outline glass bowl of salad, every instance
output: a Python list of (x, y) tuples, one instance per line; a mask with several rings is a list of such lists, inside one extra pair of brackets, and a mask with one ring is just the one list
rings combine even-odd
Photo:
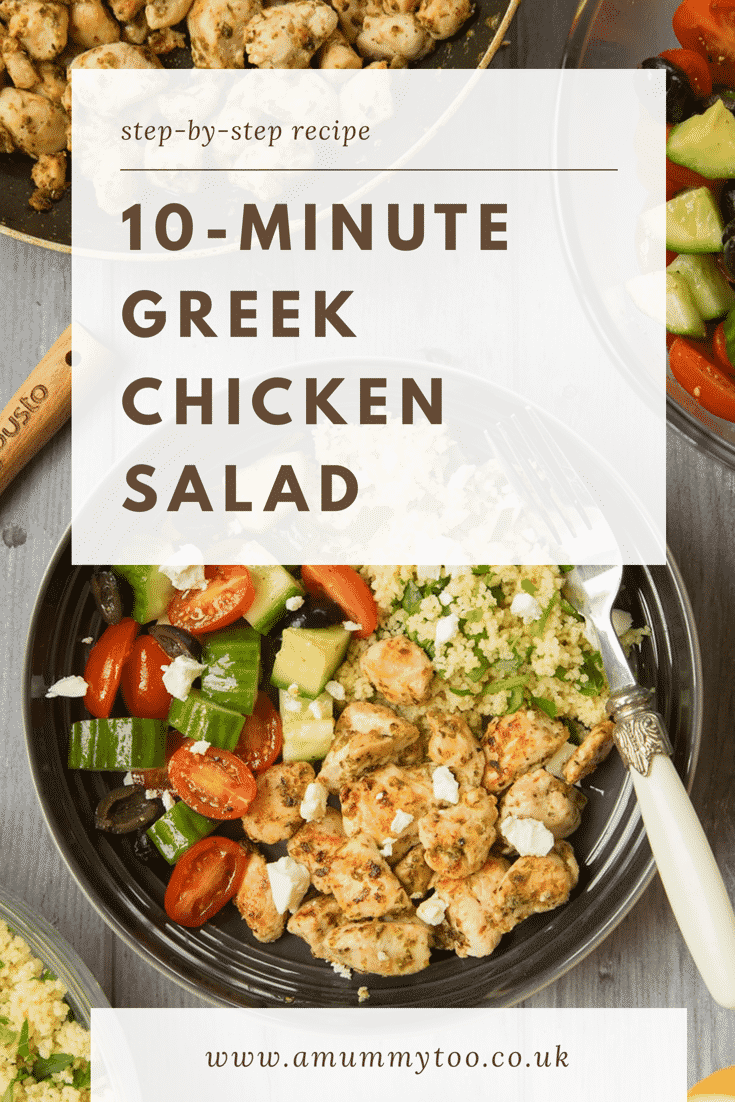
[[(733, 99), (725, 90), (735, 86), (735, 51), (735, 31), (708, 0), (689, 0), (679, 5), (673, 0), (653, 1), (583, 0), (576, 12), (561, 63), (564, 68), (635, 68), (646, 62), (667, 71), (667, 118), (670, 146), (672, 126), (711, 110), (718, 96), (729, 114)], [(666, 376), (668, 424), (699, 449), (730, 466), (735, 466), (735, 371), (729, 359), (718, 357), (715, 348), (722, 337), (715, 333), (733, 306), (729, 298), (715, 306), (704, 324), (690, 325), (691, 318), (678, 327), (680, 338)], [(642, 330), (641, 315), (632, 302), (622, 315), (612, 318), (601, 301), (588, 301), (589, 312), (609, 353), (624, 372), (644, 378), (650, 374), (650, 363), (659, 353), (658, 336)], [(693, 165), (702, 165), (696, 152), (693, 159), (685, 153), (681, 164), (667, 161), (667, 202), (703, 186), (713, 193), (716, 208), (735, 173), (735, 157), (731, 171), (705, 166), (704, 172), (693, 171)], [(722, 237), (709, 243), (696, 241), (679, 249), (667, 242), (667, 265), (704, 254), (708, 267), (712, 258), (722, 273)], [(733, 217), (726, 205), (715, 215), (721, 233)], [(581, 293), (586, 294), (583, 273), (578, 273)], [(686, 101), (682, 106), (675, 103), (678, 92)], [(666, 345), (674, 343), (671, 332)], [(735, 267), (727, 274), (732, 281)]]

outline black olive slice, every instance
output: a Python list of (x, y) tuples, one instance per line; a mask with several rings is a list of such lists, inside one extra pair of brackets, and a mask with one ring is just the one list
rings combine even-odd
[(110, 625), (119, 623), (122, 618), (122, 602), (116, 576), (110, 571), (99, 570), (93, 573), (90, 583), (90, 588), (98, 609), (105, 622)]
[(150, 823), (160, 815), (160, 801), (147, 799), (143, 786), (129, 785), (112, 790), (100, 802), (95, 813), (95, 825), (97, 829), (116, 834), (130, 833)]
[(156, 640), (168, 656), (174, 659), (181, 655), (186, 655), (199, 663), (202, 652), (202, 644), (197, 638), (185, 630), (169, 624), (157, 624), (150, 628), (150, 633)]

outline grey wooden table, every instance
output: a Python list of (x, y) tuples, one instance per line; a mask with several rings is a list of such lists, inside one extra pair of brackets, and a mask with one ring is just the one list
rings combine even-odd
[[(111, 933), (75, 885), (46, 830), (31, 783), (23, 743), (20, 690), (26, 632), (42, 575), (69, 519), (69, 430), (68, 425), (0, 498), (0, 606), (2, 613), (3, 660), (0, 664), (0, 883), (38, 909), (71, 942), (98, 978), (113, 1004), (121, 1006), (197, 1006), (196, 1000), (141, 960)], [(706, 697), (703, 747), (693, 797), (731, 890), (735, 895), (735, 800), (733, 756), (735, 701), (735, 540), (735, 475), (674, 437), (669, 446), (669, 541), (690, 591), (702, 643)], [(687, 1007), (690, 1026), (689, 1083), (726, 1064), (735, 1064), (735, 1014), (716, 1008), (697, 975), (672, 918), (659, 882), (655, 880), (628, 918), (585, 962), (524, 1005), (531, 1006)], [(70, 288), (69, 257), (0, 237), (0, 408), (68, 323)], [(547, 65), (559, 55), (573, 6), (566, 0), (551, 0), (543, 18), (524, 16), (523, 5), (502, 64)]]

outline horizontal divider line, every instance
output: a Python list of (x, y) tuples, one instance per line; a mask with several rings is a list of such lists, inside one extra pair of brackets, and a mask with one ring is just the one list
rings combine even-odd
[(273, 168), (236, 168), (164, 167), (122, 167), (120, 172), (270, 172), (298, 172), (302, 173), (329, 172), (392, 173), (403, 172), (574, 172), (618, 172), (618, 167), (592, 167), (542, 168), (525, 167), (511, 168), (498, 167), (490, 168), (439, 167), (431, 168), (381, 168), (377, 169), (363, 168), (297, 168), (293, 167)]

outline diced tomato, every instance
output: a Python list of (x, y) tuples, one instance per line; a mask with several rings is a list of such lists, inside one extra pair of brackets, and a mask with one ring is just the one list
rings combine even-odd
[(153, 636), (145, 635), (136, 639), (122, 671), (121, 686), (123, 698), (130, 715), (142, 718), (167, 719), (172, 697), (163, 684), (163, 670), (173, 661), (163, 650)]
[(360, 629), (354, 632), (355, 638), (366, 638), (375, 631), (378, 621), (378, 613), (377, 606), (370, 588), (366, 581), (350, 566), (306, 566), (302, 566), (301, 579), (308, 592), (313, 596), (320, 596), (324, 594), (343, 610), (347, 619), (360, 625)]
[(238, 743), (233, 752), (246, 763), (255, 774), (261, 773), (272, 765), (282, 750), (283, 742), (283, 735), (281, 718), (266, 692), (259, 692), (253, 713), (245, 718), (245, 722)]
[(252, 771), (242, 760), (228, 751), (211, 746), (202, 754), (192, 752), (193, 741), (188, 741), (174, 753), (169, 763), (168, 772), (174, 791), (194, 810), (212, 819), (228, 820), (242, 817), (257, 794), (257, 786)]
[(173, 755), (185, 742), (185, 737), (173, 728), (167, 732), (166, 750), (166, 766), (144, 770), (132, 770), (131, 775), (134, 784), (141, 785), (146, 789), (160, 792), (173, 790), (168, 774), (168, 765)]
[(730, 421), (735, 421), (735, 382), (715, 363), (691, 342), (681, 337), (677, 337), (672, 344), (669, 353), (669, 361), (672, 373), (683, 388), (705, 409), (714, 415)]
[(724, 327), (724, 322), (720, 322), (715, 329), (712, 342), (714, 355), (717, 362), (727, 373), (731, 375), (735, 372), (735, 368), (731, 362), (728, 355)]
[(706, 97), (712, 93), (712, 78), (707, 61), (701, 54), (691, 49), (672, 49), (663, 51), (659, 56), (672, 63), (685, 74), (694, 94), (700, 97)]
[(211, 918), (231, 900), (238, 890), (247, 867), (249, 855), (238, 843), (228, 838), (217, 836), (211, 836), (201, 840), (191, 847), (178, 861), (171, 876), (164, 898), (164, 907), (169, 918), (183, 926), (191, 928), (200, 926)]
[(175, 596), (168, 606), (168, 617), (171, 623), (196, 635), (204, 634), (229, 625), (241, 617), (253, 602), (255, 594), (254, 588), (247, 566), (209, 566), (204, 570), (208, 584), (204, 590), (191, 589)]
[(97, 718), (106, 718), (110, 715), (120, 683), (124, 666), (140, 628), (136, 621), (131, 618), (124, 618), (119, 623), (108, 626), (89, 654), (84, 673), (84, 678), (88, 686), (84, 701), (85, 705), (90, 713)]
[(673, 15), (673, 30), (682, 47), (700, 54), (707, 60), (713, 84), (735, 86), (735, 0), (684, 0)]
[(710, 180), (691, 169), (674, 163), (666, 158), (666, 197), (667, 201), (672, 198), (682, 190), (706, 186), (718, 197), (722, 187), (722, 181)]

